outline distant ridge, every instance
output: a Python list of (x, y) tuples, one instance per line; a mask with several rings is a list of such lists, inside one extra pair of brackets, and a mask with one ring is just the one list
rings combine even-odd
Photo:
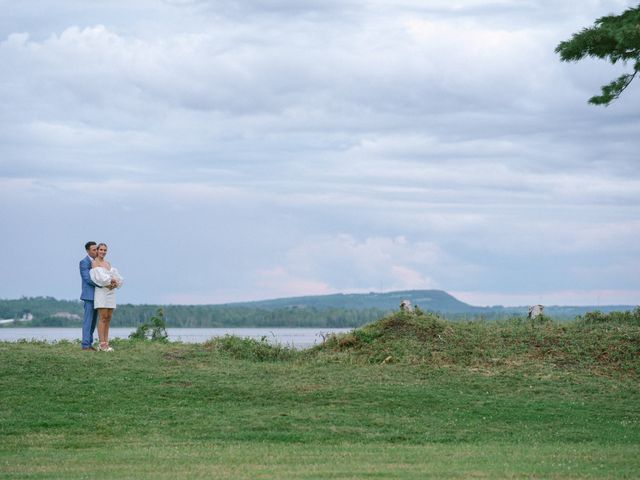
[(226, 304), (230, 306), (244, 306), (272, 310), (287, 308), (307, 308), (324, 309), (335, 308), (360, 310), (361, 309), (373, 308), (387, 311), (398, 310), (401, 300), (408, 300), (414, 305), (418, 305), (421, 309), (446, 313), (478, 313), (488, 309), (481, 307), (476, 307), (463, 302), (443, 290), (406, 290), (382, 293), (373, 292), (362, 294), (336, 294), (312, 296), (305, 296)]
[[(526, 315), (528, 306), (512, 306), (506, 307), (498, 305), (487, 307), (474, 306), (461, 301), (443, 290), (404, 290), (402, 291), (343, 294), (343, 293), (324, 295), (294, 297), (224, 304), (229, 307), (242, 306), (270, 310), (301, 308), (315, 309), (319, 310), (337, 308), (350, 310), (376, 309), (384, 311), (398, 310), (401, 300), (408, 300), (414, 305), (418, 305), (421, 309), (444, 314), (472, 316), (484, 316), (492, 318), (508, 315)], [(634, 310), (634, 305), (573, 306), (546, 305), (545, 310), (546, 315), (571, 318), (589, 311), (598, 310), (604, 312)]]

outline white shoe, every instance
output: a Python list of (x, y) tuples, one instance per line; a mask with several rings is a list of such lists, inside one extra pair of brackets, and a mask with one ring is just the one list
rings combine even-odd
[(99, 344), (98, 350), (101, 351), (108, 352), (112, 352), (114, 351), (112, 347), (111, 347), (107, 344), (104, 345), (106, 346), (100, 345)]

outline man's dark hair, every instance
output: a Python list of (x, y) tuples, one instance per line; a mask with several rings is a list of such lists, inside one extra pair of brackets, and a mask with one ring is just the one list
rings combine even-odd
[(92, 241), (90, 241), (85, 244), (85, 250), (88, 250), (91, 246), (96, 245), (97, 245), (96, 242)]

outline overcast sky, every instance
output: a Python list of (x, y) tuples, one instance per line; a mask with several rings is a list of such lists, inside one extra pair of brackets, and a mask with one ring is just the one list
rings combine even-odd
[(74, 300), (80, 293), (78, 266), (88, 239), (109, 244), (108, 258), (126, 278), (118, 300), (133, 303), (215, 303), (314, 294), (441, 288), (474, 305), (579, 304), (640, 304), (640, 80), (631, 85), (619, 101), (606, 108), (587, 105), (587, 99), (626, 69), (596, 60), (561, 64), (553, 48), (597, 18), (638, 4), (634, 1), (558, 0), (360, 0), (270, 0), (0, 1), (0, 299), (42, 295)]

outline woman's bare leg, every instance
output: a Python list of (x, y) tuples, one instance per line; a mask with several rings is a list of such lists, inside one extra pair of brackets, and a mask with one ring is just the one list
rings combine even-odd
[(98, 311), (98, 323), (97, 327), (100, 346), (107, 342), (106, 338), (105, 329), (106, 320), (105, 317), (108, 310), (101, 307)]
[(113, 309), (103, 309), (105, 310), (105, 314), (104, 331), (103, 330), (104, 336), (104, 340), (107, 344), (108, 346), (109, 333), (110, 323), (113, 313)]

